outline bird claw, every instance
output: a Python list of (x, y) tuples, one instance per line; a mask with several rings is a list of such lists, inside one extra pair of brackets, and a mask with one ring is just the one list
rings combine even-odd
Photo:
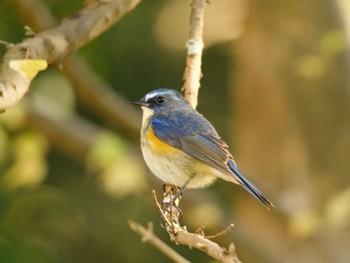
[(164, 217), (170, 221), (172, 220), (171, 224), (174, 224), (179, 225), (179, 222), (183, 215), (183, 213), (181, 209), (177, 206), (175, 202), (172, 203), (172, 204), (169, 202), (163, 202), (162, 201), (161, 206), (163, 213), (160, 218), (160, 222), (161, 226), (165, 228), (167, 225), (167, 223)]

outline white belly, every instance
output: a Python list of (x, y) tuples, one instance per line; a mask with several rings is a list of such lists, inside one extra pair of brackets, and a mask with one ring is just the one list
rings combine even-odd
[(165, 155), (155, 154), (151, 149), (146, 139), (141, 137), (141, 147), (144, 159), (147, 165), (154, 175), (156, 176), (165, 183), (173, 185), (180, 187), (184, 185), (187, 181), (191, 179), (190, 183), (187, 186), (187, 188), (202, 188), (209, 185), (214, 182), (217, 177), (215, 175), (218, 171), (206, 165), (194, 158), (183, 152), (179, 152), (177, 155), (172, 154), (171, 156)]

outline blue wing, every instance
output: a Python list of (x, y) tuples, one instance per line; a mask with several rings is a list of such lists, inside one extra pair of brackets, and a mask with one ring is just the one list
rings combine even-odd
[(224, 141), (220, 138), (215, 130), (212, 126), (206, 119), (196, 112), (181, 116), (181, 113), (177, 113), (176, 118), (172, 118), (172, 116), (164, 116), (160, 115), (152, 119), (152, 127), (155, 134), (159, 139), (179, 149), (206, 164), (226, 174), (229, 174), (250, 193), (267, 207), (269, 205), (273, 205), (262, 193), (241, 174), (237, 168), (232, 156), (228, 150), (228, 147)]
[[(234, 160), (227, 149), (227, 145), (222, 141), (215, 130), (209, 122), (199, 114), (194, 113), (186, 116), (177, 116), (177, 122), (168, 117), (159, 116), (152, 120), (152, 127), (155, 134), (159, 139), (183, 151), (193, 157), (212, 167), (225, 173), (231, 173), (227, 163), (230, 160)], [(202, 121), (197, 121), (199, 117)]]

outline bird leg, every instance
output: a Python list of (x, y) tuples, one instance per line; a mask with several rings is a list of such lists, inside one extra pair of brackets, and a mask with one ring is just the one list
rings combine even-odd
[(187, 180), (180, 189), (177, 190), (173, 197), (173, 199), (174, 203), (177, 199), (178, 198), (180, 198), (181, 199), (183, 195), (183, 192), (187, 186), (190, 182), (192, 178), (188, 180)]
[[(178, 224), (179, 220), (181, 219), (183, 214), (180, 208), (179, 207), (179, 203), (183, 195), (183, 192), (191, 180), (187, 180), (183, 186), (179, 188), (180, 187), (165, 184), (163, 187), (164, 196), (163, 201), (161, 205), (163, 211), (165, 215), (169, 215), (170, 219), (172, 219), (168, 221), (172, 221), (174, 224)], [(164, 219), (163, 221), (161, 217), (161, 225), (164, 226)]]

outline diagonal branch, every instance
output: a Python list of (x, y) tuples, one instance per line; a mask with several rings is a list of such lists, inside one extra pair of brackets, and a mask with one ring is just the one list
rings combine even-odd
[(237, 257), (233, 243), (231, 243), (228, 250), (220, 246), (216, 243), (198, 234), (188, 232), (185, 228), (180, 228), (177, 232), (173, 237), (173, 241), (179, 244), (186, 245), (191, 248), (195, 248), (204, 252), (208, 255), (215, 259), (225, 263), (239, 263), (241, 262)]
[[(93, 71), (89, 64), (85, 61), (83, 57), (78, 54), (73, 54), (63, 64), (62, 71), (71, 83), (77, 95), (77, 99), (112, 127), (115, 127), (131, 137), (135, 137), (139, 136), (140, 124), (139, 125), (140, 114), (129, 102), (120, 95), (101, 77)], [(16, 9), (23, 21), (27, 24), (36, 32), (40, 32), (54, 26), (56, 23), (55, 19), (47, 5), (41, 0), (32, 0), (29, 2), (26, 0), (13, 0)]]
[(153, 224), (149, 221), (147, 229), (145, 228), (141, 225), (131, 220), (128, 220), (129, 227), (135, 232), (137, 233), (142, 237), (142, 241), (150, 243), (152, 245), (175, 262), (182, 263), (189, 263), (189, 261), (180, 255), (156, 236), (153, 231)]
[(27, 39), (20, 43), (10, 47), (4, 56), (2, 66), (0, 70), (0, 110), (4, 110), (18, 102), (28, 90), (31, 82), (26, 79), (18, 72), (9, 67), (9, 61), (16, 59), (22, 59), (26, 57), (26, 52), (29, 51), (29, 55), (31, 59), (42, 59), (46, 60), (48, 64), (59, 64), (70, 54), (95, 38), (105, 31), (115, 23), (129, 11), (134, 8), (140, 0), (112, 0), (108, 1), (96, 1), (93, 6), (88, 5), (86, 8), (66, 19), (56, 28), (40, 33), (33, 38)]

